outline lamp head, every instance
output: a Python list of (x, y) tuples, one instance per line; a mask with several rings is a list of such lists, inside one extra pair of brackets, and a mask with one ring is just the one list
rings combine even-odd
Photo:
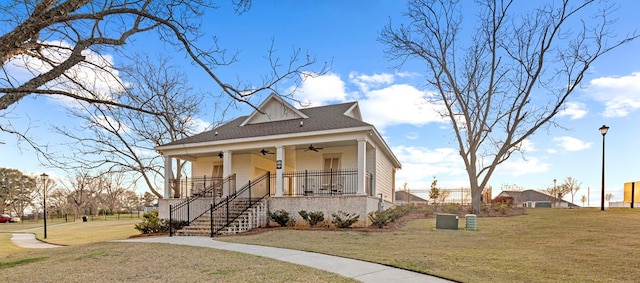
[(43, 181), (47, 180), (49, 176), (45, 173), (44, 173), (40, 175), (41, 180)]
[(609, 127), (605, 125), (601, 125), (603, 126), (599, 128), (600, 132), (603, 136), (607, 134)]

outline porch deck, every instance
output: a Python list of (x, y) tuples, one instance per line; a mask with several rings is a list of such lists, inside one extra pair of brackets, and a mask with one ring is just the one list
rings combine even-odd
[[(339, 195), (357, 195), (358, 191), (357, 186), (357, 169), (352, 169), (329, 170), (330, 171), (316, 170), (307, 170), (287, 172), (283, 173), (282, 177), (283, 189), (283, 196), (316, 196)], [(222, 184), (227, 180), (220, 177), (211, 177), (203, 176), (201, 177), (185, 178), (178, 180), (173, 180), (173, 186), (178, 187), (182, 196), (189, 197), (199, 196), (204, 197), (211, 197), (215, 198), (223, 196), (223, 191)], [(374, 193), (372, 189), (373, 179), (373, 174), (366, 172), (365, 194), (372, 197)], [(270, 182), (271, 196), (276, 195), (276, 185), (277, 177), (275, 173), (271, 172)], [(236, 191), (235, 177), (230, 181), (229, 192), (232, 193)]]

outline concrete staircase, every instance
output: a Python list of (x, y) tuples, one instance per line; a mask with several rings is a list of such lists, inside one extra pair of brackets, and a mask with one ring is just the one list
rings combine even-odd
[[(229, 219), (237, 218), (225, 227), (227, 219), (227, 210), (225, 206), (221, 206), (213, 212), (213, 227), (217, 234), (234, 234), (248, 231), (255, 228), (263, 226), (268, 224), (267, 208), (265, 199), (253, 204), (249, 209), (245, 209), (250, 205), (249, 199), (235, 199), (229, 206)], [(175, 232), (177, 236), (211, 236), (211, 214), (207, 212), (189, 225)]]

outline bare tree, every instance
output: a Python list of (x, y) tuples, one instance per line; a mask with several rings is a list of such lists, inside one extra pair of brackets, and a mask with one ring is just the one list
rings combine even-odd
[(101, 205), (105, 206), (105, 215), (107, 210), (111, 213), (118, 210), (123, 207), (121, 200), (123, 196), (128, 189), (124, 187), (125, 180), (124, 179), (124, 174), (120, 173), (106, 173), (94, 179), (94, 182), (99, 189), (100, 187), (100, 192), (97, 196), (99, 201)]
[[(153, 59), (140, 55), (130, 67), (121, 70), (121, 76), (129, 82), (128, 90), (121, 94), (121, 99), (132, 105), (145, 105), (145, 108), (163, 115), (155, 115), (124, 108), (116, 108), (103, 105), (84, 105), (71, 109), (72, 115), (82, 121), (80, 128), (70, 129), (63, 127), (56, 127), (57, 131), (71, 139), (74, 145), (64, 158), (57, 157), (68, 167), (104, 170), (108, 172), (131, 173), (134, 179), (141, 180), (148, 190), (158, 197), (162, 197), (157, 188), (159, 180), (164, 180), (164, 164), (161, 156), (156, 154), (154, 147), (190, 136), (198, 130), (195, 121), (200, 112), (203, 94), (192, 90), (187, 86), (188, 76), (169, 64), (166, 58)], [(186, 161), (176, 160), (176, 170), (172, 179), (180, 180)], [(179, 188), (174, 188), (174, 197), (180, 198)]]
[[(522, 12), (514, 6), (522, 3), (509, 0), (477, 0), (475, 15), (478, 19), (464, 20), (461, 5), (471, 2), (449, 0), (410, 0), (407, 14), (408, 23), (397, 27), (390, 23), (381, 31), (379, 40), (388, 46), (387, 53), (390, 58), (402, 62), (415, 58), (424, 62), (427, 72), (427, 82), (436, 92), (427, 99), (437, 102), (440, 112), (452, 125), (460, 155), (465, 165), (471, 187), (473, 212), (480, 213), (482, 191), (499, 165), (522, 149), (523, 142), (541, 128), (556, 124), (553, 119), (563, 108), (567, 99), (579, 86), (590, 65), (602, 55), (639, 36), (635, 34), (614, 40), (611, 28), (613, 6), (596, 7), (596, 1), (582, 1), (576, 4), (567, 0), (546, 2), (540, 7)], [(598, 10), (587, 21), (580, 18), (592, 10)]]
[(143, 207), (144, 206), (151, 206), (156, 202), (158, 198), (156, 195), (150, 193), (150, 192), (146, 192), (142, 195), (141, 199)]
[(556, 206), (558, 201), (561, 201), (565, 195), (569, 193), (569, 187), (565, 184), (560, 184), (558, 185), (550, 186), (545, 189), (541, 190), (544, 193), (553, 197), (553, 205)]
[(563, 184), (563, 186), (565, 186), (569, 194), (570, 192), (571, 196), (571, 201), (573, 204), (574, 200), (574, 197), (578, 190), (580, 190), (580, 185), (581, 187), (582, 182), (578, 182), (575, 178), (569, 176), (569, 177), (566, 178)]
[(441, 189), (438, 196), (439, 202), (444, 204), (447, 198), (450, 196), (451, 192), (452, 191)]
[[(218, 76), (219, 68), (237, 62), (237, 53), (219, 47), (215, 35), (208, 41), (202, 40), (201, 23), (205, 14), (217, 6), (210, 0), (97, 0), (93, 1), (85, 0), (0, 1), (0, 21), (4, 24), (0, 36), (0, 95), (0, 130), (20, 137), (41, 153), (46, 155), (46, 150), (27, 134), (25, 129), (16, 129), (11, 123), (11, 118), (6, 115), (6, 111), (13, 111), (9, 107), (31, 95), (62, 97), (91, 104), (107, 105), (159, 115), (163, 114), (146, 108), (144, 104), (133, 105), (119, 99), (119, 94), (126, 89), (126, 84), (120, 80), (112, 62), (101, 54), (108, 52), (120, 52), (140, 34), (157, 34), (158, 41), (170, 46), (181, 52), (210, 77), (221, 93), (236, 101), (248, 103), (247, 97), (263, 91), (278, 92), (277, 85), (284, 80), (301, 80), (310, 74), (302, 71), (316, 60), (298, 50), (293, 51), (286, 63), (278, 59), (273, 46), (267, 51), (268, 71), (260, 83), (239, 81), (235, 82), (226, 82)], [(252, 0), (233, 0), (237, 13), (242, 13), (250, 8)], [(203, 48), (196, 46), (196, 42), (206, 42), (209, 47)], [(110, 82), (107, 86), (95, 86), (96, 81)], [(96, 80), (86, 79), (89, 72), (95, 73)]]
[(501, 186), (501, 190), (504, 191), (509, 191), (520, 192), (524, 191), (524, 188), (514, 183), (503, 183)]
[(73, 206), (74, 212), (76, 218), (80, 216), (80, 214), (85, 214), (95, 207), (95, 197), (99, 194), (99, 190), (94, 186), (94, 178), (90, 175), (88, 171), (83, 171), (79, 170), (74, 173), (74, 175), (69, 177), (67, 181), (63, 183), (67, 192), (67, 196), (69, 203)]
[[(68, 214), (73, 211), (73, 206), (69, 204), (69, 200), (67, 196), (67, 192), (63, 189), (59, 187), (54, 187), (51, 191), (47, 193), (47, 204), (50, 209), (58, 215), (61, 216)], [(53, 213), (48, 210), (48, 214)]]
[(580, 199), (582, 203), (583, 208), (585, 205), (586, 200), (587, 202), (587, 197), (584, 195), (582, 195), (581, 199)]
[(608, 194), (605, 194), (605, 199), (609, 204), (610, 207), (610, 202), (614, 195), (615, 194), (610, 193), (606, 193)]
[(133, 190), (129, 189), (127, 189), (120, 195), (120, 199), (119, 201), (122, 208), (126, 209), (129, 213), (133, 213), (135, 209), (135, 211), (140, 211), (140, 210), (142, 206), (142, 199)]

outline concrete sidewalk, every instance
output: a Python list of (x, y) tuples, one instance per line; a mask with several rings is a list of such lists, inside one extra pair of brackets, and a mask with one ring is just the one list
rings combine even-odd
[(335, 273), (364, 282), (380, 283), (385, 282), (453, 282), (448, 280), (428, 275), (368, 262), (309, 252), (287, 249), (262, 246), (230, 243), (222, 242), (213, 240), (207, 237), (181, 237), (175, 236), (173, 237), (155, 237), (121, 240), (116, 242), (137, 242), (174, 244), (203, 247), (245, 253), (310, 267)]
[(54, 248), (63, 247), (63, 246), (51, 244), (37, 240), (34, 234), (30, 233), (16, 233), (12, 235), (11, 240), (17, 245), (24, 248), (31, 248), (35, 249), (48, 248)]

